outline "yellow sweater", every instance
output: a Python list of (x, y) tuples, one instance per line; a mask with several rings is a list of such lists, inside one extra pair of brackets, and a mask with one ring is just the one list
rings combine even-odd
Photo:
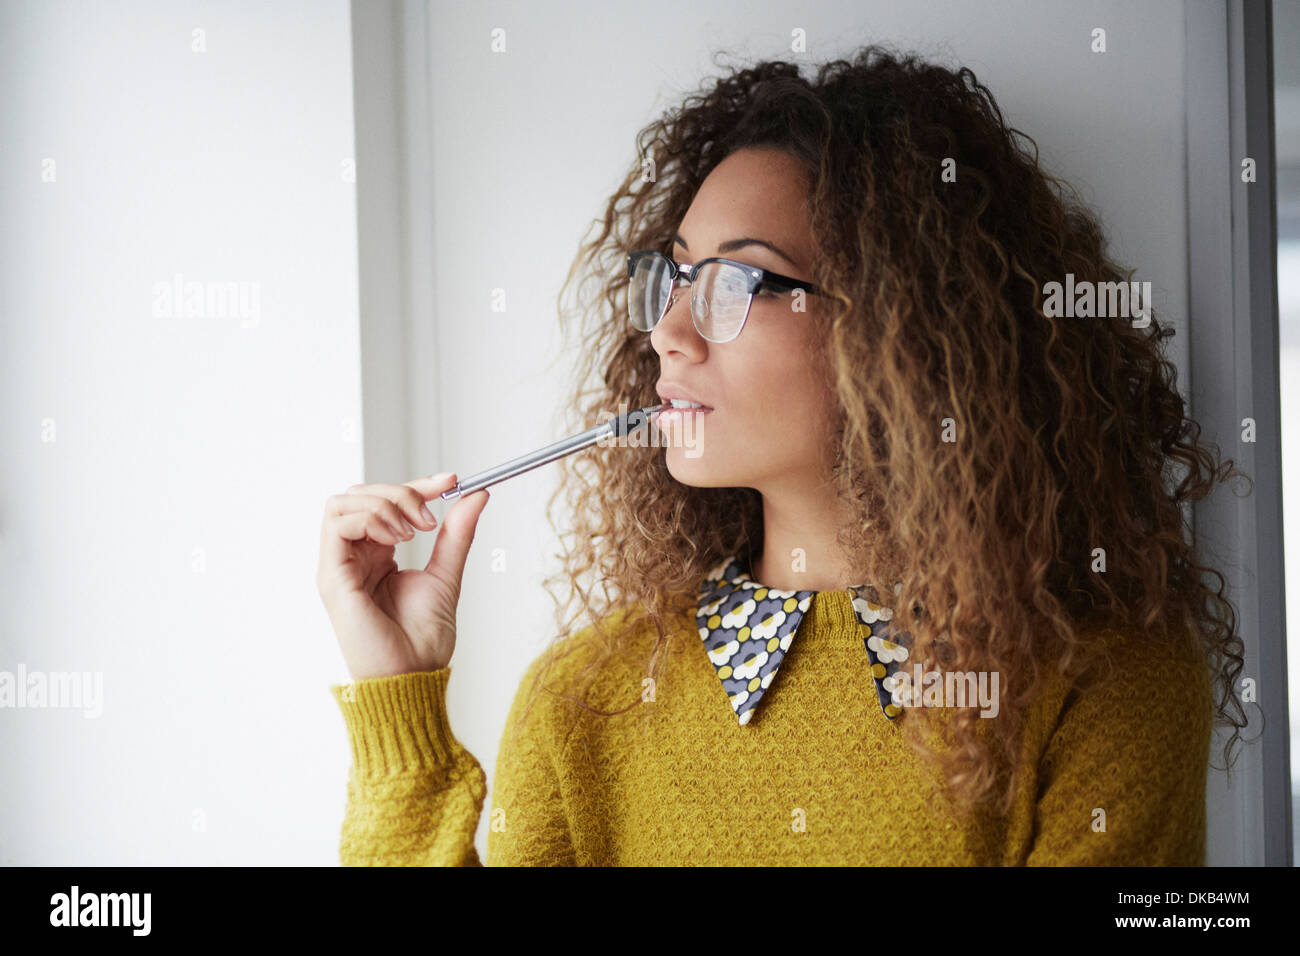
[[(516, 745), (510, 741), (545, 653), (532, 662), (514, 699), (500, 747), (489, 810), (488, 865), (1204, 865), (1205, 789), (1213, 715), (1209, 672), (1197, 658), (1107, 631), (1103, 638), (1113, 665), (1110, 680), (1081, 694), (1053, 673), (1029, 714), (1024, 750), (1027, 772), (1009, 814), (965, 819), (944, 809), (937, 776), (918, 761), (880, 707), (849, 590), (817, 592), (803, 615), (794, 647), (781, 667), (779, 692), (754, 723), (739, 727), (692, 620), (673, 635), (653, 698), (620, 715), (605, 718), (541, 690)], [(444, 703), (450, 668), (332, 686), (353, 751), (339, 855), (343, 865), (481, 865), (474, 841), (488, 788), (483, 768), (453, 735)], [(570, 652), (553, 663), (545, 683), (605, 710), (620, 709), (643, 696), (643, 673), (655, 635), (648, 627), (623, 653), (606, 662), (583, 692), (575, 678), (594, 653), (585, 630), (560, 642)]]

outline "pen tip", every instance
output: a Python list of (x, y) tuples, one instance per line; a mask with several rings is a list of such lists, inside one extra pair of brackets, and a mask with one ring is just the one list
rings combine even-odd
[(648, 424), (650, 416), (663, 409), (667, 405), (661, 404), (631, 410), (615, 418), (610, 421), (616, 435), (623, 436)]

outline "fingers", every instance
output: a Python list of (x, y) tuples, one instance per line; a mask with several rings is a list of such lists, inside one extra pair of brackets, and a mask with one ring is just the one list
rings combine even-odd
[(469, 548), (473, 540), (478, 520), (489, 498), (488, 489), (481, 489), (457, 499), (444, 518), (442, 527), (434, 542), (434, 547), (425, 570), (431, 572), (436, 569), (451, 575), (453, 581), (459, 582), (463, 574)]
[(394, 544), (408, 536), (407, 532), (399, 533), (378, 513), (367, 511), (355, 511), (337, 517), (333, 525), (334, 534), (341, 540), (361, 540), (368, 537), (386, 544)]
[(424, 530), (432, 530), (438, 523), (424, 502), (455, 486), (457, 479), (455, 473), (445, 473), (428, 477), (419, 478), (403, 484), (365, 484), (355, 485), (348, 489), (348, 494), (386, 498), (397, 508), (408, 523)]
[(408, 515), (409, 505), (405, 506), (386, 494), (351, 493), (343, 497), (348, 500), (344, 512), (355, 510), (367, 510), (376, 512), (384, 518), (390, 526), (404, 535), (412, 531), (415, 525), (432, 525), (432, 520), (421, 516), (417, 510), (413, 520)]
[[(325, 581), (332, 580), (333, 571), (343, 565), (349, 558), (349, 543), (353, 541), (370, 540), (382, 545), (394, 546), (402, 538), (380, 514), (367, 510), (356, 510), (341, 514), (334, 510), (332, 505), (327, 507), (327, 512), (322, 524), (322, 533), (320, 563), (318, 570), (318, 586)], [(330, 502), (351, 496), (335, 496)]]
[(415, 491), (420, 497), (420, 504), (425, 501), (439, 498), (440, 494), (455, 487), (458, 481), (457, 473), (442, 473), (415, 479), (400, 487), (407, 487)]
[(329, 497), (326, 503), (326, 514), (322, 526), (321, 557), (324, 566), (338, 566), (348, 558), (348, 541), (368, 538), (382, 544), (391, 544), (413, 537), (415, 527), (427, 531), (435, 529), (438, 523), (426, 506), (425, 501), (455, 486), (458, 477), (453, 473), (443, 473), (400, 484), (373, 483), (353, 485), (346, 493)]

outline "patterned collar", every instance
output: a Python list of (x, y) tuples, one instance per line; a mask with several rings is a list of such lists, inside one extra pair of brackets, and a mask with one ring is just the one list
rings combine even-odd
[[(753, 581), (736, 555), (730, 555), (714, 567), (700, 584), (697, 618), (698, 632), (741, 726), (749, 722), (758, 703), (771, 684), (789, 649), (805, 612), (818, 592), (811, 590), (777, 590)], [(874, 679), (882, 712), (887, 719), (894, 720), (903, 710), (894, 700), (894, 690), (905, 685), (907, 675), (901, 668), (892, 675), (887, 674), (887, 665), (906, 661), (912, 638), (906, 633), (885, 637), (894, 610), (881, 602), (875, 588), (868, 586), (848, 587), (857, 619), (867, 629), (863, 634), (869, 668)], [(901, 589), (901, 582), (895, 585), (895, 594)]]

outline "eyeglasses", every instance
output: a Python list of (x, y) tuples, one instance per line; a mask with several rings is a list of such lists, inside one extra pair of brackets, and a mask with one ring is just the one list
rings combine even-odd
[(810, 294), (821, 295), (821, 291), (812, 284), (730, 259), (717, 257), (704, 259), (690, 266), (677, 264), (664, 254), (654, 250), (641, 250), (628, 253), (628, 274), (631, 281), (628, 293), (629, 318), (634, 328), (647, 332), (652, 331), (664, 317), (673, 303), (673, 291), (679, 281), (685, 281), (692, 286), (691, 307), (695, 328), (704, 339), (713, 343), (724, 343), (736, 339), (743, 330), (755, 292), (766, 290), (785, 292), (803, 290)]

